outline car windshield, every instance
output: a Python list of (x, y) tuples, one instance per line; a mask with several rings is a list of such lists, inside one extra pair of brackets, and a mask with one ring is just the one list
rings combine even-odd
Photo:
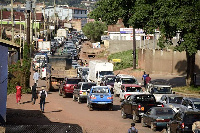
[(175, 113), (172, 109), (166, 108), (157, 108), (155, 109), (156, 115), (173, 115)]
[(171, 94), (171, 87), (154, 87), (153, 89), (153, 93), (156, 94)]
[(102, 88), (93, 88), (92, 93), (109, 93), (109, 89), (108, 88), (104, 88), (100, 87)]
[(169, 97), (169, 103), (172, 103), (181, 104), (183, 97)]
[(139, 92), (143, 89), (141, 87), (126, 87), (126, 92)]
[(79, 84), (77, 83), (81, 82), (81, 79), (67, 79), (67, 84)]
[(106, 80), (107, 83), (114, 83), (115, 81), (115, 77), (107, 77)]
[(122, 78), (122, 84), (136, 84), (136, 80), (133, 78)]
[(200, 119), (200, 114), (198, 113), (194, 114), (186, 114), (184, 117), (183, 121), (186, 123), (192, 123), (196, 121), (199, 121)]
[(139, 95), (134, 98), (136, 99), (132, 99), (136, 102), (149, 102), (150, 103), (155, 102), (155, 97), (152, 95)]
[(100, 77), (104, 76), (105, 75), (113, 75), (113, 71), (100, 71), (99, 73)]
[(194, 102), (194, 104), (195, 108), (200, 110), (200, 101), (198, 102)]
[(83, 84), (82, 89), (83, 90), (87, 90), (91, 88), (92, 86), (96, 86), (96, 84), (91, 83), (89, 84)]

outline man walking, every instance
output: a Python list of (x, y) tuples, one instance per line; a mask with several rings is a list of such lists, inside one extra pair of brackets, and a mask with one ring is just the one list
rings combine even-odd
[(41, 112), (45, 113), (44, 112), (44, 110), (45, 100), (47, 96), (47, 92), (43, 89), (42, 89), (39, 94), (40, 98), (40, 106)]
[(38, 85), (39, 73), (36, 71), (35, 70), (33, 77), (34, 83), (36, 83), (36, 85)]
[(37, 89), (36, 88), (37, 86), (35, 82), (34, 84), (31, 88), (32, 92), (32, 99), (31, 97), (32, 104), (35, 104), (35, 102), (37, 98)]
[(146, 79), (147, 75), (145, 71), (144, 72), (144, 73), (142, 77), (142, 79), (144, 82), (144, 86), (146, 89)]

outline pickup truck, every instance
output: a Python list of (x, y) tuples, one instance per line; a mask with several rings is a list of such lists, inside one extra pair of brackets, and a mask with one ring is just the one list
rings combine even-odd
[(127, 99), (122, 102), (121, 107), (121, 115), (123, 119), (125, 119), (127, 115), (132, 115), (133, 122), (139, 122), (141, 120), (141, 116), (146, 112), (152, 107), (157, 107), (155, 106), (162, 105), (160, 103), (156, 102), (156, 100), (154, 96), (155, 95), (147, 94), (139, 94), (135, 95), (131, 95), (127, 97)]
[(109, 110), (112, 110), (113, 106), (113, 95), (112, 95), (110, 90), (108, 86), (92, 86), (89, 93), (87, 97), (87, 105), (89, 109), (89, 111), (92, 111), (94, 107), (108, 107)]

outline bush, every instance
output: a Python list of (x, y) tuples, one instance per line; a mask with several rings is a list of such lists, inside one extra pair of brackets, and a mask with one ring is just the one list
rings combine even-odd
[[(127, 50), (129, 51), (125, 51), (117, 53), (116, 53), (109, 55), (108, 60), (117, 59), (121, 59), (121, 62), (117, 63), (114, 63), (114, 70), (119, 70), (127, 68), (133, 67), (133, 59), (132, 52), (134, 51), (130, 50)], [(136, 59), (137, 57), (137, 50), (136, 52)], [(137, 63), (137, 58), (136, 61)]]

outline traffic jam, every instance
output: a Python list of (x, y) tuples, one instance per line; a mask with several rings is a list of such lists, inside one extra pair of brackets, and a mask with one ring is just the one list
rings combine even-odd
[(119, 74), (115, 75), (113, 71), (113, 63), (103, 60), (90, 59), (89, 61), (80, 58), (80, 54), (83, 42), (87, 40), (83, 33), (77, 32), (67, 33), (65, 37), (55, 37), (50, 41), (44, 41), (38, 42), (38, 51), (36, 52), (32, 61), (32, 69), (39, 72), (40, 79), (48, 81), (48, 91), (58, 90), (58, 94), (64, 98), (68, 97), (79, 104), (85, 103), (88, 108), (88, 113), (94, 110), (98, 110), (99, 109), (111, 111), (113, 110), (113, 100), (115, 96), (121, 103), (120, 107), (122, 119), (126, 119), (129, 116), (131, 116), (133, 123), (140, 123), (144, 127), (149, 128), (153, 131), (157, 131), (157, 129), (164, 129), (167, 133), (192, 132), (196, 133), (200, 132), (200, 98), (185, 97), (174, 93), (171, 84), (163, 80), (152, 80), (144, 87), (134, 76), (125, 74)]

